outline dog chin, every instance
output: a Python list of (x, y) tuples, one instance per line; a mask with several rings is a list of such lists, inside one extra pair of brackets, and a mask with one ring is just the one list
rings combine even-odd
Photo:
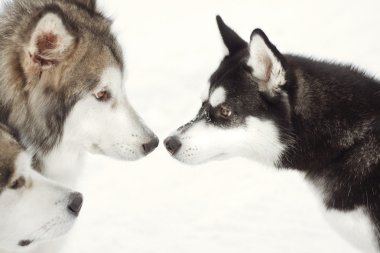
[(113, 158), (114, 159), (122, 161), (136, 161), (144, 157), (142, 150), (131, 150), (128, 152), (124, 152), (121, 150), (112, 150), (109, 152), (99, 146), (99, 145), (93, 144), (89, 151), (91, 154), (104, 156)]
[(224, 153), (220, 153), (213, 156), (208, 157), (204, 158), (199, 157), (199, 158), (196, 157), (192, 159), (185, 158), (180, 156), (174, 156), (174, 158), (182, 163), (189, 165), (200, 165), (208, 163), (214, 161), (223, 161), (228, 159), (232, 156), (230, 156)]
[(20, 243), (24, 243), (25, 244), (25, 248), (29, 248), (39, 244), (40, 243), (44, 243), (61, 238), (66, 236), (67, 234), (73, 227), (75, 225), (76, 219), (75, 217), (70, 217), (69, 220), (60, 223), (59, 227), (51, 227), (46, 228), (46, 235), (42, 237), (38, 237), (30, 240), (21, 241), (20, 240), (19, 246), (23, 246)]

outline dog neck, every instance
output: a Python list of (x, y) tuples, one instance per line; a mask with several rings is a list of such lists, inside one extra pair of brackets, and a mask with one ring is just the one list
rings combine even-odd
[(77, 182), (78, 176), (81, 172), (81, 169), (85, 152), (82, 148), (74, 143), (70, 143), (62, 142), (47, 154), (39, 157), (41, 164), (41, 169), (42, 173), (47, 177), (51, 179), (59, 182), (67, 186), (75, 187)]

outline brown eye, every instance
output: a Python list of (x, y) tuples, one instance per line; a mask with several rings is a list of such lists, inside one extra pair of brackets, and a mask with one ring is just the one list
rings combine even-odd
[(11, 184), (10, 188), (14, 190), (20, 189), (21, 188), (25, 185), (26, 181), (24, 177), (19, 177), (18, 179)]
[(227, 118), (231, 117), (232, 113), (231, 109), (225, 106), (221, 106), (220, 109), (220, 115), (225, 118)]
[(110, 95), (108, 91), (106, 90), (103, 90), (99, 91), (99, 92), (95, 94), (96, 99), (100, 101), (105, 101), (109, 100), (111, 96)]

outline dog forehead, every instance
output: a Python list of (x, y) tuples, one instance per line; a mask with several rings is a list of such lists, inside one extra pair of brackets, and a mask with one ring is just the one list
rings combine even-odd
[(216, 71), (211, 75), (208, 88), (208, 93), (204, 92), (202, 96), (202, 100), (205, 101), (208, 99), (212, 101), (212, 106), (214, 107), (224, 102), (233, 98), (238, 97), (250, 96), (249, 93), (253, 92), (256, 87), (255, 85), (252, 85), (253, 80), (249, 77), (248, 72), (243, 69), (248, 67), (246, 61), (247, 56), (245, 50), (234, 56), (227, 56), (222, 62)]
[(210, 79), (210, 83), (213, 84), (225, 79), (234, 74), (241, 69), (242, 66), (247, 65), (247, 62), (249, 58), (249, 53), (248, 49), (244, 49), (233, 55), (227, 55), (227, 56), (223, 58), (218, 67), (211, 76)]
[(118, 66), (114, 65), (110, 65), (106, 67), (105, 68), (100, 77), (99, 87), (97, 88), (106, 88), (114, 90), (120, 89), (122, 87), (123, 79), (123, 74), (121, 70)]
[(101, 81), (107, 82), (120, 83), (122, 79), (122, 71), (117, 66), (113, 65), (110, 65), (105, 67), (101, 75)]

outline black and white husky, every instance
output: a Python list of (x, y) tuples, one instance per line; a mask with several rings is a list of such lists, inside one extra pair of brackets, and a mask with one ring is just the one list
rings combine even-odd
[(269, 40), (261, 29), (254, 30), (248, 44), (243, 40), (217, 16), (217, 21), (224, 43), (228, 49), (229, 54), (223, 59), (219, 67), (210, 79), (209, 86), (202, 98), (203, 103), (196, 118), (179, 129), (165, 140), (165, 146), (174, 158), (189, 164), (197, 164), (216, 159), (241, 156), (279, 167), (296, 169), (304, 173), (306, 178), (317, 190), (324, 204), (327, 217), (352, 243), (368, 252), (379, 252), (380, 232), (380, 83), (351, 66), (334, 64), (291, 55), (283, 55)]

